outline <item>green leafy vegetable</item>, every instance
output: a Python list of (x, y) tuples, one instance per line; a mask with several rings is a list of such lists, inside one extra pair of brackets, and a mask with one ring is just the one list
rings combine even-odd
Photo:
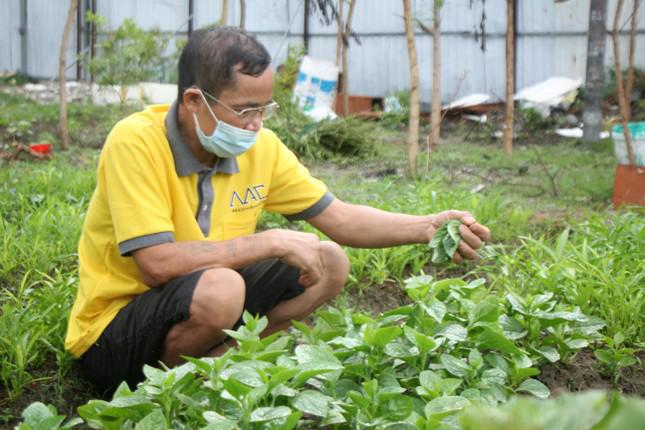
[(429, 247), (433, 249), (432, 262), (436, 264), (441, 264), (449, 262), (454, 254), (457, 250), (461, 237), (459, 231), (459, 229), (461, 222), (457, 220), (450, 220), (442, 225), (436, 232), (429, 243)]
[[(92, 400), (77, 409), (86, 426), (110, 430), (159, 428), (217, 430), (250, 429), (364, 428), (383, 429), (456, 429), (461, 417), (480, 413), (476, 406), (496, 407), (514, 393), (546, 398), (550, 396), (549, 388), (535, 378), (541, 363), (560, 361), (601, 337), (602, 322), (582, 314), (577, 307), (561, 305), (549, 294), (500, 297), (490, 292), (483, 280), (444, 279), (434, 282), (430, 276), (420, 276), (406, 281), (406, 289), (413, 303), (377, 316), (371, 316), (349, 309), (328, 308), (319, 314), (313, 325), (296, 324), (294, 330), (261, 338), (260, 334), (267, 327), (268, 319), (244, 313), (244, 326), (228, 332), (239, 344), (220, 357), (192, 358), (184, 365), (165, 370), (147, 366), (143, 370), (147, 378), (132, 392), (124, 382), (116, 391), (111, 401)], [(64, 418), (47, 405), (35, 404), (25, 410), (20, 430), (66, 428), (78, 423), (78, 419), (63, 424)], [(615, 355), (599, 354), (608, 361), (629, 358), (620, 335), (613, 339)], [(628, 415), (611, 428), (636, 428), (624, 426), (641, 417)], [(574, 415), (566, 428), (576, 428)], [(530, 428), (526, 426), (511, 426), (507, 428)]]

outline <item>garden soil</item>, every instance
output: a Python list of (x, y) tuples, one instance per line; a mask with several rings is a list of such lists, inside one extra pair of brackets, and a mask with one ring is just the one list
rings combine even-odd
[(585, 349), (579, 352), (568, 364), (561, 363), (547, 364), (541, 368), (541, 374), (537, 378), (551, 389), (553, 395), (565, 392), (573, 392), (591, 389), (616, 389), (625, 394), (645, 396), (645, 353), (639, 353), (640, 363), (622, 370), (621, 377), (614, 388), (611, 379), (602, 373), (599, 363), (591, 350)]

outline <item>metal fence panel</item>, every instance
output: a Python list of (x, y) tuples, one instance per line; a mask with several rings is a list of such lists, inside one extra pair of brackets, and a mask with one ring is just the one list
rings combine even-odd
[(147, 30), (155, 28), (167, 32), (174, 32), (178, 30), (186, 20), (188, 12), (187, 0), (132, 0), (128, 1), (116, 0), (97, 0), (97, 13), (106, 18), (109, 29), (114, 29), (120, 26), (123, 21), (127, 18), (131, 18), (135, 20), (139, 26)]
[[(68, 7), (61, 7), (61, 3), (48, 0), (28, 0), (27, 39), (27, 73), (32, 76), (53, 79), (58, 76), (58, 59), (63, 31), (68, 11)], [(67, 56), (67, 78), (75, 78), (76, 74), (74, 64), (76, 60), (76, 30), (74, 25), (69, 37)]]
[(13, 0), (1, 0), (0, 8), (3, 12), (0, 16), (0, 54), (0, 72), (9, 72), (17, 70), (21, 68), (21, 47), (20, 24), (20, 2)]
[[(442, 23), (442, 100), (448, 101), (458, 96), (480, 91), (499, 98), (504, 95), (506, 7), (506, 0), (445, 0), (441, 13)], [(570, 0), (556, 3), (552, 0), (524, 0), (519, 2), (517, 42), (517, 88), (521, 88), (552, 76), (562, 76), (584, 79), (589, 0)], [(350, 41), (350, 91), (365, 95), (380, 96), (409, 89), (409, 71), (401, 0), (358, 0), (352, 26), (362, 42)], [(247, 0), (245, 25), (248, 31), (257, 35), (274, 57), (274, 67), (285, 61), (289, 46), (304, 44), (304, 0)], [(36, 77), (54, 78), (57, 74), (57, 57), (66, 11), (62, 1), (28, 0), (27, 72)], [(98, 13), (106, 17), (111, 28), (115, 28), (128, 16), (145, 29), (158, 28), (165, 32), (175, 33), (167, 52), (175, 52), (174, 40), (183, 39), (188, 29), (189, 0), (97, 0)], [(21, 67), (20, 0), (0, 0), (6, 13), (0, 17), (2, 28), (0, 70), (15, 70)], [(309, 52), (313, 57), (336, 61), (336, 23), (324, 24), (316, 14), (309, 18)], [(422, 98), (426, 103), (430, 99), (432, 75), (432, 37), (417, 28), (416, 36)], [(193, 29), (217, 22), (221, 14), (222, 0), (193, 0)], [(638, 67), (645, 67), (645, 56), (642, 47), (645, 42), (645, 7), (640, 7), (638, 17), (639, 29), (635, 62)], [(428, 26), (432, 25), (432, 0), (412, 0), (413, 14)], [(241, 12), (239, 0), (229, 0), (227, 25), (239, 25)], [(631, 2), (626, 2), (620, 21), (628, 31)], [(605, 61), (609, 67), (613, 62), (612, 43), (608, 37)], [(627, 36), (624, 32), (621, 38), (621, 57), (625, 63), (627, 56)], [(68, 62), (75, 60), (76, 37), (71, 35)], [(611, 27), (616, 0), (609, 0), (607, 24)], [(167, 69), (159, 78), (168, 79), (175, 73)], [(75, 77), (74, 68), (69, 68), (68, 77)]]

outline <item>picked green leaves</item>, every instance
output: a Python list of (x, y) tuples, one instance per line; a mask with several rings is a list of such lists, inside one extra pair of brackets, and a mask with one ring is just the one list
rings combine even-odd
[(437, 230), (429, 243), (429, 247), (433, 250), (432, 263), (439, 264), (448, 263), (458, 248), (461, 237), (459, 229), (461, 222), (457, 220), (451, 220), (446, 222)]

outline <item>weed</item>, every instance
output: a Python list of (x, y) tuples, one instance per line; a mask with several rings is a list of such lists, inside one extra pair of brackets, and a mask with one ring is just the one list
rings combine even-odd
[(606, 371), (612, 378), (616, 385), (621, 377), (621, 369), (635, 364), (641, 360), (635, 355), (638, 349), (629, 348), (624, 345), (625, 337), (619, 332), (612, 337), (604, 336), (604, 342), (608, 347), (605, 349), (598, 349), (594, 351), (594, 354)]

